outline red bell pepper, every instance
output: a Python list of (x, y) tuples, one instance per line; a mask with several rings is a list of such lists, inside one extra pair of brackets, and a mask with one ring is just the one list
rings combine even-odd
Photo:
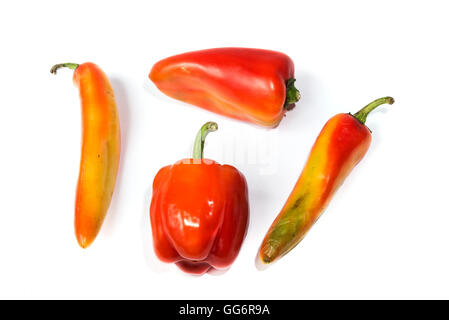
[(149, 77), (162, 92), (175, 99), (195, 105), (222, 115), (268, 127), (276, 127), (282, 119), (286, 111), (292, 109), (300, 97), (299, 92), (294, 86), (294, 65), (292, 60), (285, 54), (278, 52), (260, 49), (240, 48), (218, 48), (191, 52), (170, 57), (157, 62), (150, 72)]
[(173, 165), (162, 168), (157, 174), (153, 183), (153, 194), (150, 209), (150, 213), (155, 253), (162, 262), (175, 263), (183, 271), (194, 274), (203, 274), (212, 269), (227, 269), (237, 256), (247, 231), (249, 219), (249, 211), (247, 185), (245, 178), (236, 168), (228, 165), (221, 165), (211, 160), (203, 159), (204, 140), (208, 132), (217, 130), (217, 124), (209, 121), (200, 130), (195, 141), (193, 159), (180, 160)]
[(324, 210), (335, 192), (359, 161), (363, 158), (369, 147), (371, 140), (371, 132), (364, 124), (369, 113), (378, 106), (386, 103), (391, 104), (395, 101), (390, 97), (384, 97), (374, 101), (353, 115), (346, 113), (337, 114), (328, 121), (315, 142), (303, 171), (284, 206), (267, 233), (259, 250), (259, 256), (262, 263), (268, 264), (280, 258), (294, 248), (303, 238)]

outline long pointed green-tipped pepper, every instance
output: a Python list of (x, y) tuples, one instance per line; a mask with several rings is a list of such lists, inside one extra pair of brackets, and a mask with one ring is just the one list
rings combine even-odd
[(306, 164), (294, 188), (284, 206), (267, 233), (259, 250), (259, 256), (262, 263), (268, 264), (280, 258), (296, 246), (303, 238), (324, 210), (335, 192), (358, 162), (363, 158), (369, 147), (371, 140), (371, 132), (364, 124), (369, 113), (380, 105), (394, 103), (394, 99), (390, 97), (383, 97), (372, 102), (353, 115), (347, 113), (338, 114), (330, 119), (325, 125), (317, 139), (312, 149)]

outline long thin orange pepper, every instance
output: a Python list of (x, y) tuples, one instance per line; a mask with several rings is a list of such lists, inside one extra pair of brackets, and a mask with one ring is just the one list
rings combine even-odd
[(72, 63), (65, 63), (53, 66), (50, 72), (55, 74), (59, 68), (66, 67), (74, 70), (73, 81), (79, 89), (82, 109), (82, 145), (80, 166), (75, 205), (75, 232), (78, 243), (83, 248), (87, 248), (95, 239), (101, 227), (110, 204), (114, 188), (119, 164), (120, 152), (120, 125), (113, 90), (108, 79), (102, 70), (96, 65), (92, 63), (85, 63), (80, 65)]
[(271, 226), (263, 241), (259, 251), (259, 257), (262, 263), (268, 264), (280, 258), (296, 246), (303, 238), (324, 210), (335, 192), (352, 170), (363, 157), (368, 150), (371, 140), (371, 132), (364, 124), (369, 113), (378, 106), (386, 103), (391, 104), (395, 101), (389, 96), (373, 101), (354, 115), (346, 113), (337, 114), (325, 124), (312, 149), (306, 164), (294, 188), (281, 211)]

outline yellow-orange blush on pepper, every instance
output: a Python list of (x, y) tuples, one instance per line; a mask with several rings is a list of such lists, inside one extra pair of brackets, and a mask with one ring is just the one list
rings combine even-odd
[(371, 131), (364, 124), (369, 113), (378, 106), (386, 103), (391, 104), (395, 101), (390, 97), (383, 97), (372, 102), (355, 114), (338, 114), (330, 119), (323, 128), (314, 145), (304, 168), (294, 188), (284, 206), (267, 233), (259, 250), (259, 257), (262, 263), (268, 264), (282, 257), (297, 245), (303, 238), (325, 209), (335, 192), (352, 170), (363, 157), (368, 150), (371, 140)]
[(59, 68), (65, 67), (74, 70), (73, 81), (79, 89), (81, 102), (82, 116), (82, 145), (80, 166), (75, 205), (75, 232), (78, 243), (83, 248), (87, 248), (95, 239), (101, 227), (110, 204), (114, 188), (119, 164), (120, 152), (120, 124), (112, 87), (104, 72), (96, 65), (92, 63), (84, 63), (80, 65), (71, 63), (53, 65), (51, 72), (55, 74)]

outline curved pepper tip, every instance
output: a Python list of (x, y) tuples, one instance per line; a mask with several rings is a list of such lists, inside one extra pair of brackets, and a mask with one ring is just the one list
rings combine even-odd
[(88, 248), (91, 245), (92, 241), (91, 239), (90, 241), (84, 236), (78, 235), (77, 238), (78, 243), (80, 247), (84, 249)]
[(260, 257), (260, 262), (265, 265), (270, 264), (273, 260), (268, 256), (264, 254), (261, 254)]
[(274, 249), (274, 248), (271, 247), (266, 245), (264, 245), (260, 248), (259, 255), (259, 260), (263, 265), (267, 265), (275, 261), (276, 259), (276, 253)]

